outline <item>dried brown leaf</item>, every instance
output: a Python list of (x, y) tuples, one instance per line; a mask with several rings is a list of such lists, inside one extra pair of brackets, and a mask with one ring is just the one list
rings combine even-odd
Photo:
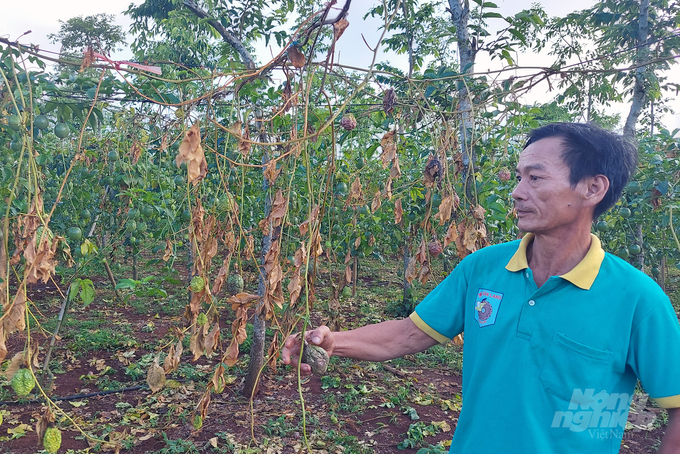
[(131, 160), (132, 165), (136, 165), (141, 155), (142, 149), (142, 148), (137, 140), (135, 140), (129, 152), (129, 156)]
[(402, 222), (403, 212), (402, 203), (402, 199), (397, 199), (395, 202), (395, 224), (399, 224)]
[(5, 375), (8, 381), (11, 381), (13, 377), (23, 364), (25, 364), (24, 351), (16, 353), (13, 357), (6, 371)]
[(244, 129), (242, 134), (242, 138), (239, 140), (238, 147), (239, 152), (240, 152), (245, 160), (249, 159), (249, 155), (252, 145), (250, 139), (250, 132), (247, 124)]
[(457, 231), (457, 226), (455, 222), (451, 222), (447, 230), (446, 237), (445, 235), (443, 247), (446, 248), (450, 244), (455, 241), (458, 234)]
[(89, 45), (85, 50), (83, 56), (82, 62), (81, 63), (80, 72), (81, 72), (88, 68), (94, 63), (96, 59), (93, 48)]
[(356, 199), (359, 200), (363, 199), (362, 185), (359, 177), (355, 177), (357, 178), (352, 182), (350, 192), (350, 198)]
[(218, 323), (214, 323), (212, 330), (206, 335), (204, 342), (205, 352), (206, 356), (211, 355), (214, 351), (219, 342), (220, 329)]
[(453, 203), (453, 199), (451, 195), (446, 195), (442, 200), (439, 207), (439, 211), (434, 216), (434, 218), (439, 220), (439, 224), (442, 225), (447, 221), (451, 219), (452, 207)]
[(430, 277), (431, 275), (431, 270), (428, 262), (427, 262), (423, 264), (422, 263), (418, 277), (418, 280), (423, 284), (425, 284)]
[(271, 160), (266, 164), (265, 169), (263, 173), (264, 177), (268, 180), (269, 184), (273, 186), (281, 171), (281, 167), (277, 169), (277, 161)]
[(396, 102), (397, 98), (396, 94), (394, 90), (390, 88), (386, 90), (384, 94), (383, 105), (384, 110), (387, 115), (391, 114), (394, 109), (394, 106)]
[(52, 412), (49, 406), (45, 406), (45, 410), (38, 420), (36, 424), (36, 434), (39, 440), (42, 440), (45, 434), (46, 430), (50, 424), (55, 422), (55, 416)]
[(163, 262), (167, 262), (173, 254), (173, 245), (169, 238), (168, 240), (167, 238), (164, 254), (162, 258)]
[(195, 123), (185, 134), (185, 136), (179, 148), (179, 152), (176, 158), (176, 164), (178, 167), (183, 163), (187, 163), (188, 174), (189, 182), (195, 185), (207, 175), (207, 164), (201, 143), (199, 123)]
[(300, 69), (305, 66), (305, 57), (298, 49), (298, 48), (291, 44), (287, 51), (288, 57), (291, 62), (295, 68)]
[(349, 25), (349, 22), (345, 19), (343, 18), (333, 24), (334, 38), (336, 41), (341, 37), (345, 30)]
[(190, 341), (189, 348), (194, 356), (193, 361), (198, 360), (203, 354), (205, 350), (204, 341), (204, 333), (202, 327), (194, 332), (190, 337)]
[(399, 160), (397, 156), (396, 155), (392, 161), (392, 166), (390, 170), (390, 178), (395, 179), (396, 179), (400, 178), (401, 174), (399, 162)]
[[(232, 307), (237, 306), (246, 306), (251, 304), (256, 301), (261, 297), (257, 296), (259, 295), (243, 292), (232, 296), (226, 300), (227, 303), (232, 305)], [(233, 309), (236, 310), (236, 308)]]
[(428, 261), (428, 254), (427, 256), (428, 249), (424, 238), (422, 238), (415, 257), (416, 257), (419, 263), (424, 264)]
[(147, 374), (147, 383), (153, 394), (159, 391), (164, 387), (166, 378), (165, 373), (163, 369), (159, 364), (159, 356), (155, 356), (153, 363), (150, 367)]
[(396, 140), (395, 142), (396, 129), (384, 134), (381, 140), (381, 144), (382, 152), (380, 157), (382, 161), (383, 165), (383, 169), (386, 169), (389, 163), (392, 162), (396, 155), (397, 149)]
[(225, 358), (225, 363), (228, 367), (232, 367), (238, 360), (239, 349), (239, 345), (236, 339), (232, 339), (232, 340), (227, 350)]
[(380, 191), (376, 191), (371, 206), (371, 212), (374, 213), (380, 207), (382, 203), (381, 198), (381, 193)]
[(405, 275), (405, 278), (409, 284), (417, 277), (416, 266), (417, 261), (415, 257), (412, 257), (409, 261)]
[(472, 214), (474, 218), (480, 221), (484, 221), (484, 216), (486, 211), (481, 205), (478, 205), (472, 210)]

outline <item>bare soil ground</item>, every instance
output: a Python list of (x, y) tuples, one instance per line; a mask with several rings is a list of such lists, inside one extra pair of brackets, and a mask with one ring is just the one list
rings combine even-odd
[[(166, 351), (173, 339), (173, 328), (186, 326), (182, 316), (187, 299), (183, 285), (169, 290), (170, 297), (164, 300), (133, 297), (126, 302), (117, 300), (105, 278), (95, 278), (96, 301), (87, 307), (73, 304), (49, 366), (56, 377), (48, 393), (55, 403), (56, 426), (62, 429), (62, 453), (114, 452), (129, 453), (293, 453), (310, 451), (321, 453), (382, 453), (409, 452), (450, 442), (461, 406), (460, 346), (439, 346), (427, 352), (382, 364), (376, 364), (332, 358), (330, 370), (324, 377), (313, 377), (299, 385), (294, 371), (283, 366), (274, 371), (268, 369), (262, 374), (259, 394), (251, 401), (240, 392), (248, 361), (248, 340), (238, 364), (227, 370), (228, 384), (222, 393), (213, 394), (208, 417), (198, 430), (192, 424), (195, 406), (220, 359), (220, 354), (193, 362), (186, 349), (179, 370), (169, 376), (164, 390), (154, 394), (146, 387), (146, 372), (156, 353)], [(401, 280), (392, 269), (375, 262), (362, 271), (358, 296), (341, 300), (342, 308), (331, 321), (347, 328), (390, 318), (385, 302), (398, 300)], [(0, 428), (0, 452), (10, 454), (34, 454), (42, 449), (35, 431), (36, 420), (44, 413), (45, 403), (27, 400), (39, 397), (34, 393), (19, 401), (7, 381), (0, 377), (0, 411), (5, 419)], [(41, 365), (64, 293), (53, 284), (31, 288), (32, 308), (43, 325), (33, 324), (32, 341), (40, 344)], [(654, 423), (627, 431), (621, 451), (626, 454), (655, 452), (664, 431), (664, 413), (650, 404), (636, 410), (652, 416)], [(318, 302), (310, 320), (312, 324), (330, 321), (323, 300), (327, 300), (328, 274), (320, 273)], [(232, 314), (226, 305), (219, 309), (224, 322), (223, 347), (227, 345)], [(24, 347), (26, 334), (9, 337), (9, 358)], [(246, 287), (254, 287), (256, 276), (246, 275)], [(301, 395), (304, 399), (305, 415), (303, 420)], [(423, 297), (428, 288), (419, 289)], [(186, 281), (181, 272), (176, 278)]]

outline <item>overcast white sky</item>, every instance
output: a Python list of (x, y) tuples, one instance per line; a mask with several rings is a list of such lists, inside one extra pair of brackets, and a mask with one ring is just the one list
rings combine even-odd
[[(66, 0), (58, 3), (53, 0), (29, 0), (21, 2), (13, 2), (11, 6), (4, 8), (0, 18), (0, 36), (15, 39), (24, 32), (32, 29), (32, 33), (21, 38), (21, 42), (39, 44), (41, 49), (59, 51), (58, 46), (50, 43), (46, 35), (59, 31), (59, 20), (65, 20), (78, 15), (91, 15), (101, 13), (113, 14), (117, 16), (116, 23), (123, 26), (124, 31), (128, 31), (129, 21), (122, 13), (130, 3), (140, 4), (142, 0), (109, 0), (102, 2), (87, 0)], [(363, 42), (362, 34), (373, 48), (379, 39), (378, 29), (382, 22), (378, 19), (363, 19), (369, 4), (374, 2), (354, 0), (350, 9), (349, 21), (350, 26), (338, 43), (335, 61), (353, 66), (367, 67), (372, 57), (372, 53)], [(596, 2), (592, 0), (574, 0), (567, 2), (560, 0), (548, 0), (540, 2), (550, 16), (563, 16), (570, 12), (588, 7)], [(509, 15), (530, 7), (533, 0), (496, 0), (502, 14)], [(555, 94), (549, 93), (547, 85), (537, 87), (524, 102), (549, 101)], [(672, 104), (677, 115), (665, 117), (664, 122), (669, 129), (680, 128), (680, 97)], [(520, 66), (543, 66), (550, 60), (533, 55), (527, 55), (518, 57)], [(480, 54), (476, 67), (476, 71), (486, 71), (487, 68), (498, 69), (498, 60), (492, 63)], [(407, 64), (404, 56), (384, 55), (392, 64), (406, 68)], [(623, 105), (618, 108), (624, 119), (628, 109), (628, 105)], [(114, 59), (123, 59), (130, 56), (126, 54), (114, 55)], [(269, 51), (260, 56), (261, 62), (269, 58)], [(278, 53), (280, 49), (272, 48), (270, 52)]]

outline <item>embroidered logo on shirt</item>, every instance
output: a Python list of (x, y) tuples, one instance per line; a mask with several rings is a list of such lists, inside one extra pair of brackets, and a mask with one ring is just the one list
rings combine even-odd
[(475, 312), (474, 317), (478, 322), (480, 327), (489, 326), (495, 324), (496, 318), (504, 294), (481, 288), (478, 291), (475, 307)]

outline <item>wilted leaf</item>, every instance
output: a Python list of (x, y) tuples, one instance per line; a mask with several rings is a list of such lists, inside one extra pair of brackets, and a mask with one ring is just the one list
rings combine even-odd
[(430, 155), (423, 174), (425, 186), (429, 188), (433, 188), (438, 182), (441, 188), (441, 181), (443, 177), (443, 168), (441, 163), (436, 156)]
[(13, 377), (20, 368), (26, 361), (24, 357), (24, 352), (22, 351), (17, 353), (13, 356), (11, 361), (5, 373), (6, 379), (9, 381), (11, 381)]
[(431, 275), (431, 270), (429, 264), (429, 262), (427, 262), (423, 264), (422, 263), (418, 277), (418, 280), (423, 284), (425, 284)]
[(437, 422), (432, 422), (432, 425), (440, 428), (442, 432), (449, 432), (451, 431), (451, 427), (450, 426), (445, 420)]
[(162, 258), (163, 262), (167, 262), (173, 254), (173, 247), (172, 242), (168, 239), (167, 238), (164, 254)]
[(442, 225), (447, 221), (451, 219), (451, 215), (453, 203), (453, 199), (451, 195), (446, 195), (442, 200), (440, 204), (438, 213), (434, 215), (434, 219), (439, 219), (439, 224)]
[(385, 91), (383, 101), (383, 107), (386, 114), (389, 115), (394, 110), (394, 106), (396, 102), (397, 98), (396, 94), (394, 90), (390, 88)]
[(185, 136), (179, 148), (179, 152), (176, 158), (176, 165), (179, 167), (182, 163), (187, 163), (188, 174), (189, 182), (195, 185), (207, 175), (207, 164), (201, 142), (199, 124), (195, 123), (185, 134)]
[(349, 22), (345, 19), (343, 18), (333, 24), (334, 35), (334, 39), (337, 41), (342, 35), (347, 27), (349, 26)]
[(49, 406), (45, 406), (45, 410), (38, 420), (36, 424), (36, 434), (39, 440), (42, 440), (46, 430), (51, 423), (55, 422), (55, 417), (51, 410)]
[(239, 139), (238, 148), (239, 151), (242, 155), (245, 161), (248, 159), (250, 150), (252, 145), (250, 139), (250, 133), (247, 124), (244, 129), (240, 141)]
[(211, 394), (208, 390), (202, 397), (197, 406), (197, 411), (204, 420), (207, 416), (207, 411), (209, 407), (211, 399)]
[(215, 323), (213, 327), (210, 331), (205, 338), (204, 342), (205, 352), (206, 356), (211, 355), (219, 342), (220, 329), (218, 323)]
[(359, 177), (355, 177), (357, 178), (352, 182), (350, 192), (350, 198), (356, 199), (359, 200), (363, 199), (362, 186)]
[(382, 161), (383, 165), (383, 169), (386, 169), (389, 163), (392, 162), (396, 155), (397, 147), (395, 139), (396, 129), (384, 134), (381, 140), (382, 153), (380, 157)]
[(400, 178), (401, 174), (398, 156), (397, 157), (396, 155), (392, 161), (392, 166), (390, 170), (390, 178), (395, 179), (396, 179)]
[(227, 299), (227, 303), (233, 306), (237, 306), (248, 305), (255, 301), (257, 301), (260, 297), (257, 295), (244, 292), (241, 292)]
[(464, 341), (464, 335), (463, 333), (459, 333), (453, 340), (455, 345), (463, 345)]
[(155, 393), (163, 388), (165, 383), (165, 373), (163, 369), (159, 364), (159, 358), (160, 357), (156, 356), (153, 362), (148, 371), (147, 376), (147, 383), (152, 392)]
[(25, 321), (26, 297), (23, 285), (16, 294), (12, 302), (9, 306), (4, 308), (4, 314), (1, 319), (5, 334), (10, 334), (15, 331), (23, 331), (26, 327)]
[(194, 356), (193, 361), (198, 360), (203, 354), (205, 350), (204, 341), (204, 333), (202, 327), (195, 330), (197, 331), (190, 336), (189, 350), (190, 349)]
[(395, 224), (399, 224), (402, 222), (403, 212), (402, 203), (402, 199), (397, 199), (395, 203)]
[(132, 165), (136, 165), (141, 155), (142, 149), (138, 141), (136, 140), (135, 140), (129, 152), (129, 154), (131, 161)]
[(415, 257), (412, 257), (409, 261), (405, 275), (405, 278), (409, 284), (417, 277), (416, 266), (417, 261)]
[(265, 169), (263, 173), (264, 177), (268, 180), (270, 186), (274, 184), (280, 173), (282, 168), (277, 168), (277, 161), (271, 160), (266, 164)]
[(226, 353), (225, 362), (228, 367), (232, 367), (236, 363), (238, 359), (239, 349), (239, 345), (237, 341), (233, 338), (228, 348)]
[(380, 191), (376, 191), (371, 206), (371, 212), (374, 213), (380, 207), (382, 203), (381, 198), (381, 193)]
[(88, 46), (85, 50), (83, 56), (82, 62), (81, 63), (80, 72), (81, 72), (90, 67), (95, 60), (96, 60), (94, 51), (92, 47)]
[(290, 45), (287, 51), (288, 57), (291, 62), (295, 68), (300, 69), (305, 66), (305, 57), (298, 49), (298, 48), (293, 45)]
[(472, 214), (474, 218), (480, 221), (484, 221), (484, 216), (486, 211), (481, 205), (478, 205), (472, 210)]
[(444, 248), (448, 247), (449, 244), (455, 241), (458, 234), (457, 231), (457, 226), (455, 222), (451, 222), (448, 228), (446, 235), (444, 239), (444, 245), (443, 243)]

